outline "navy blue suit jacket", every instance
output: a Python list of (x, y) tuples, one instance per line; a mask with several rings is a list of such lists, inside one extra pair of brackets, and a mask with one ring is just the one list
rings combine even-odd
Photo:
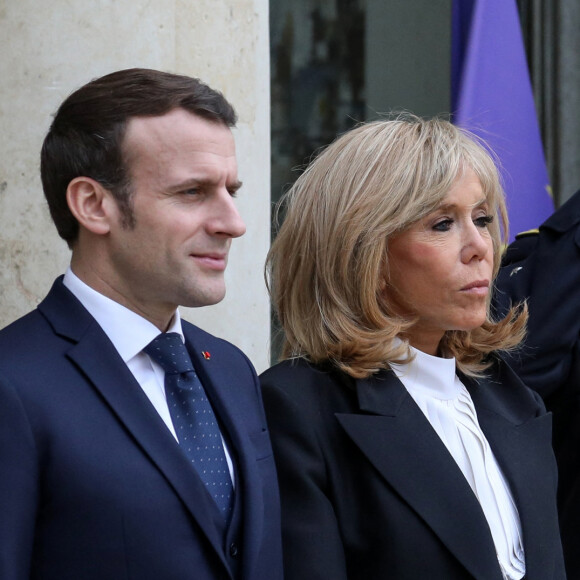
[[(280, 580), (282, 576), (279, 506), (275, 469), (255, 371), (242, 351), (188, 323), (182, 324), (187, 347), (227, 437), (236, 467), (236, 501), (241, 501), (242, 524), (238, 536), (226, 545), (217, 530), (216, 511), (203, 486), (175, 440), (101, 328), (59, 279), (37, 309), (0, 332), (0, 579), (5, 580), (209, 580), (237, 578), (245, 580)], [(203, 358), (202, 350), (210, 353), (210, 359)]]
[[(478, 500), (448, 450), (398, 378), (391, 371), (383, 371), (366, 379), (355, 380), (333, 368), (310, 364), (301, 359), (280, 363), (260, 376), (280, 479), (285, 576), (286, 580), (496, 580), (502, 577), (489, 527)], [(550, 443), (551, 420), (538, 396), (524, 386), (508, 366), (498, 360), (487, 379), (474, 380), (461, 376), (472, 397), (481, 426), (507, 480), (519, 512), (526, 555), (526, 580), (561, 580), (565, 578), (556, 511), (556, 467)]]

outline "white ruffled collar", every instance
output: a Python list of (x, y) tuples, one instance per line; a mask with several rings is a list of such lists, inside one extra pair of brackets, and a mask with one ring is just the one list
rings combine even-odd
[(404, 382), (408, 389), (420, 389), (428, 396), (443, 400), (455, 399), (459, 396), (461, 385), (456, 379), (456, 363), (455, 358), (445, 358), (429, 355), (410, 346), (410, 350), (414, 358), (409, 363), (401, 364), (390, 364), (398, 379), (405, 378)]

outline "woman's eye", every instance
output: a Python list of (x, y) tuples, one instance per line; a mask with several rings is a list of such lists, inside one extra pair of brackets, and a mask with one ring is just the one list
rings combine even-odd
[(449, 231), (453, 223), (453, 220), (449, 219), (445, 219), (438, 222), (433, 226), (433, 230), (442, 232)]
[(486, 215), (479, 217), (474, 220), (474, 224), (478, 227), (485, 228), (489, 226), (494, 220), (494, 216), (489, 215)]

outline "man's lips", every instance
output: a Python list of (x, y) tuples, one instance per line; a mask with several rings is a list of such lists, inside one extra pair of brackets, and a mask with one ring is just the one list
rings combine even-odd
[(225, 270), (227, 263), (227, 258), (228, 256), (227, 252), (210, 252), (206, 253), (195, 253), (191, 255), (197, 262), (203, 264), (205, 267), (216, 270)]

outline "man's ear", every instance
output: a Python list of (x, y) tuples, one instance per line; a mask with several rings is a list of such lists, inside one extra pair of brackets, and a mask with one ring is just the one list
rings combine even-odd
[(110, 231), (110, 227), (113, 220), (117, 219), (116, 212), (117, 206), (110, 192), (99, 183), (93, 179), (88, 177), (76, 177), (68, 185), (66, 194), (67, 202), (70, 210), (77, 220), (80, 226), (95, 234), (102, 235), (106, 234)]

